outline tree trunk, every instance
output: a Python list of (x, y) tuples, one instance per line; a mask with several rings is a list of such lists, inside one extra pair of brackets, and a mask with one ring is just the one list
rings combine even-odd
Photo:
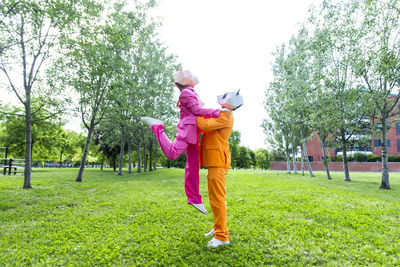
[(25, 160), (24, 179), (24, 183), (23, 187), (24, 189), (28, 189), (32, 188), (31, 183), (31, 171), (32, 153), (32, 149), (31, 128), (31, 106), (30, 95), (31, 94), (27, 93), (27, 99), (25, 105), (25, 128), (26, 126), (25, 133), (26, 142), (25, 151)]
[(387, 122), (386, 118), (382, 118), (381, 122), (382, 124), (382, 130), (381, 134), (382, 140), (382, 177), (380, 189), (391, 189), (389, 183), (388, 161), (387, 140), (386, 142), (387, 136)]
[(345, 137), (345, 131), (341, 131), (342, 143), (343, 160), (343, 164), (345, 177), (344, 181), (348, 182), (352, 182), (351, 181), (349, 173), (348, 163), (347, 152), (347, 145)]
[(153, 171), (153, 145), (152, 141), (150, 141), (149, 150), (149, 171)]
[(94, 123), (92, 119), (88, 132), (88, 134), (86, 140), (81, 162), (79, 170), (77, 177), (75, 181), (78, 182), (82, 182), (83, 170), (84, 172), (85, 165), (87, 158), (88, 153), (90, 145), (91, 136), (94, 128)]
[(291, 174), (290, 161), (290, 156), (289, 149), (286, 149), (286, 156), (287, 172), (289, 174)]
[[(123, 140), (121, 143), (120, 151), (119, 164), (118, 175), (122, 176), (123, 159), (124, 153), (124, 149), (125, 143)], [(122, 139), (124, 139), (123, 137)]]
[(147, 158), (146, 149), (146, 145), (144, 141), (143, 143), (143, 164), (144, 172), (147, 172)]
[(113, 157), (113, 170), (115, 173), (116, 169), (116, 159), (117, 158)]
[(293, 164), (293, 170), (294, 174), (297, 174), (297, 165), (296, 154), (296, 150), (293, 143), (292, 150), (292, 154), (293, 160), (292, 158)]
[(129, 138), (128, 139), (128, 150), (129, 160), (128, 173), (132, 173), (132, 163), (131, 148), (131, 144)]
[(63, 167), (62, 166), (62, 157), (63, 153), (61, 150), (60, 157), (60, 161), (59, 168)]
[(329, 165), (326, 154), (325, 148), (325, 144), (326, 138), (321, 137), (321, 135), (320, 134), (320, 139), (322, 152), (323, 158), (323, 163), (326, 170), (327, 176), (327, 177), (330, 181), (332, 179), (330, 175), (329, 166)]
[(304, 163), (304, 154), (303, 145), (299, 146), (301, 147), (301, 169), (302, 175), (303, 177), (305, 172)]
[(304, 141), (303, 144), (302, 144), (304, 148), (303, 147), (304, 152), (304, 156), (306, 160), (307, 166), (310, 173), (311, 178), (312, 177), (315, 177), (314, 173), (313, 175), (313, 170), (312, 170), (310, 162), (308, 156), (307, 151), (306, 144)]
[(104, 161), (104, 157), (105, 157), (103, 152), (102, 156), (101, 165), (101, 170), (103, 170)]
[[(308, 157), (306, 143), (305, 141), (302, 142), (303, 148), (304, 156), (306, 159), (307, 164), (309, 172), (311, 177), (315, 177), (315, 175), (313, 173), (310, 162)], [(301, 131), (302, 138), (304, 141), (304, 134), (302, 130)]]
[(154, 165), (153, 169), (155, 172), (156, 168), (157, 156), (157, 149), (158, 151), (157, 146), (155, 146), (154, 157)]
[(141, 173), (141, 159), (140, 144), (139, 140), (137, 140), (137, 172), (140, 173)]

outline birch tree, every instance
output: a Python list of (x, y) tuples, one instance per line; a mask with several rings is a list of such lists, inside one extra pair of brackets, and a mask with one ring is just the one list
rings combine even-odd
[(399, 103), (400, 95), (400, 4), (399, 0), (389, 0), (387, 1), (360, 1), (359, 4), (363, 14), (361, 24), (355, 30), (362, 33), (362, 38), (357, 44), (357, 56), (353, 66), (363, 80), (368, 92), (373, 96), (372, 101), (376, 114), (375, 113), (376, 122), (380, 122), (380, 126), (382, 149), (382, 175), (380, 189), (390, 189), (388, 165), (387, 136), (387, 132), (393, 122), (393, 117), (397, 115), (399, 111), (397, 107)]
[[(369, 96), (361, 85), (361, 81), (357, 76), (352, 64), (354, 60), (355, 48), (360, 41), (361, 33), (356, 28), (359, 11), (357, 4), (354, 2), (340, 2), (333, 4), (329, 1), (325, 1), (318, 16), (310, 18), (311, 25), (316, 25), (314, 29), (314, 36), (312, 49), (315, 55), (312, 59), (316, 68), (314, 74), (318, 79), (315, 78), (314, 81), (321, 94), (325, 94), (325, 109), (315, 110), (318, 114), (324, 110), (329, 113), (330, 118), (326, 118), (315, 125), (321, 133), (323, 138), (327, 138), (327, 132), (322, 130), (332, 130), (332, 135), (340, 144), (343, 156), (343, 162), (345, 181), (350, 182), (350, 178), (347, 155), (351, 141), (354, 135), (362, 130), (365, 120), (369, 119), (370, 111)], [(326, 122), (335, 128), (327, 127)]]

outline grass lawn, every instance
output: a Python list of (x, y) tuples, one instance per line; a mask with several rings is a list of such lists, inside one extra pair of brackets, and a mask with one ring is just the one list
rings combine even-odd
[[(343, 173), (333, 173), (333, 181), (328, 181), (323, 172), (317, 172), (314, 178), (282, 172), (244, 170), (230, 170), (227, 177), (228, 227), (230, 231), (231, 245), (214, 249), (207, 249), (208, 238), (203, 235), (212, 228), (212, 215), (203, 215), (187, 204), (184, 189), (184, 169), (159, 169), (155, 172), (125, 174), (119, 177), (110, 170), (86, 169), (82, 183), (74, 182), (78, 169), (34, 169), (32, 177), (32, 190), (22, 190), (23, 176), (0, 176), (0, 266), (45, 265), (53, 266), (124, 265), (183, 265), (196, 266), (317, 265), (339, 266), (358, 265), (400, 265), (400, 174), (390, 173), (390, 184), (393, 190), (379, 190), (380, 173), (351, 173), (352, 183), (343, 182)], [(200, 170), (201, 190), (206, 208), (210, 211), (206, 187), (206, 170)]]

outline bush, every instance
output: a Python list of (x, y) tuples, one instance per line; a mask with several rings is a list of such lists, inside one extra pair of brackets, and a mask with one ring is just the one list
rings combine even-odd
[(388, 161), (391, 162), (400, 162), (400, 155), (389, 155), (388, 157)]
[(355, 153), (354, 156), (354, 160), (358, 162), (364, 162), (368, 161), (368, 155), (367, 155), (363, 153)]
[(368, 159), (367, 158), (368, 162), (381, 162), (381, 157), (377, 155), (371, 154), (367, 155)]
[(33, 160), (32, 163), (32, 167), (43, 167), (43, 166), (42, 163), (43, 165), (42, 161), (38, 160)]
[(74, 162), (73, 163), (73, 167), (75, 168), (80, 167), (81, 163), (81, 161), (76, 161)]
[(343, 159), (342, 155), (338, 155), (335, 157), (330, 158), (332, 159), (332, 162), (342, 162), (343, 160)]
[(269, 157), (270, 161), (286, 161), (286, 157), (284, 153), (280, 151), (274, 150), (269, 153)]

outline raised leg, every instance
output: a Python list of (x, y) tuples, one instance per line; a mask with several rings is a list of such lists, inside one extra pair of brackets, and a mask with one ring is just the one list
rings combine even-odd
[(169, 138), (165, 135), (163, 125), (154, 125), (153, 124), (152, 129), (157, 139), (162, 151), (167, 158), (171, 160), (175, 160), (176, 159), (187, 149), (188, 145), (185, 141), (183, 141), (178, 138), (175, 139), (172, 143)]

